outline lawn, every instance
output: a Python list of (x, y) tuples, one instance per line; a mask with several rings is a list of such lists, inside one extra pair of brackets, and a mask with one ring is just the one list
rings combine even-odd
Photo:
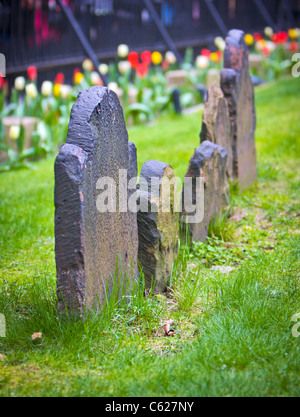
[[(226, 222), (222, 218), (212, 224), (207, 242), (196, 244), (190, 249), (181, 246), (179, 259), (174, 268), (167, 296), (157, 295), (144, 297), (142, 291), (132, 296), (130, 303), (110, 304), (99, 317), (89, 317), (84, 323), (58, 319), (56, 312), (54, 245), (53, 158), (37, 163), (35, 170), (25, 170), (2, 174), (0, 178), (1, 199), (0, 204), (0, 313), (5, 314), (7, 325), (6, 338), (0, 338), (0, 396), (11, 396), (300, 396), (300, 338), (293, 337), (291, 318), (300, 311), (299, 252), (299, 187), (300, 121), (299, 117), (300, 79), (286, 79), (259, 88), (256, 93), (258, 123), (256, 136), (258, 155), (258, 181), (244, 193), (233, 192)], [(153, 125), (129, 128), (129, 138), (137, 144), (139, 167), (149, 158), (170, 162), (178, 176), (182, 177), (199, 139), (201, 118), (199, 114), (162, 118)], [(163, 324), (166, 319), (174, 319), (175, 337), (164, 337)], [(232, 266), (232, 272), (225, 274), (210, 268), (219, 265)], [(43, 337), (32, 340), (31, 335), (40, 331)]]

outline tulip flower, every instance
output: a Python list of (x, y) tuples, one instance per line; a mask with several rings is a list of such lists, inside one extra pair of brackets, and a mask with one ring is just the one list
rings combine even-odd
[(71, 93), (72, 87), (69, 85), (64, 85), (64, 84), (62, 85), (58, 84), (60, 88), (59, 90), (57, 86), (56, 89), (57, 87), (57, 91), (58, 95), (60, 91), (60, 94), (63, 99), (67, 99), (70, 93)]
[(32, 82), (36, 81), (37, 77), (37, 70), (35, 66), (29, 66), (27, 70), (28, 77), (31, 82)]
[(115, 82), (110, 82), (108, 85), (108, 89), (117, 93), (119, 89), (118, 84)]
[(261, 34), (257, 32), (258, 33), (254, 33), (253, 37), (256, 42), (264, 39), (262, 35)]
[(80, 72), (76, 72), (75, 76), (74, 77), (74, 82), (76, 85), (80, 85), (82, 82), (84, 78), (84, 75)]
[(137, 75), (141, 78), (145, 78), (147, 76), (149, 69), (149, 67), (144, 63), (139, 63), (136, 68)]
[(30, 83), (28, 84), (27, 84), (25, 88), (26, 92), (26, 94), (28, 97), (33, 99), (37, 97), (38, 93), (36, 86), (34, 83)]
[(220, 37), (216, 37), (214, 42), (216, 46), (219, 50), (223, 52), (224, 51), (226, 47), (226, 43), (224, 39), (223, 38), (219, 36)]
[(218, 54), (215, 52), (214, 52), (210, 54), (210, 58), (212, 62), (216, 63), (219, 62), (220, 59)]
[(26, 83), (25, 78), (21, 76), (20, 76), (15, 79), (15, 85), (14, 83), (16, 90), (21, 91), (23, 91), (25, 87)]
[(254, 44), (254, 37), (250, 34), (246, 34), (245, 37), (245, 41), (246, 45), (251, 46)]
[(53, 86), (52, 82), (48, 81), (44, 81), (41, 88), (41, 92), (45, 97), (49, 97), (52, 94)]
[(177, 62), (177, 60), (175, 54), (171, 51), (167, 51), (165, 55), (165, 60), (168, 64), (173, 65)]
[(204, 69), (208, 68), (209, 64), (209, 58), (207, 56), (201, 55), (196, 58), (196, 67), (199, 69)]
[(63, 84), (64, 82), (64, 80), (65, 78), (63, 73), (58, 73), (55, 78), (55, 79), (54, 83), (57, 84)]
[(288, 34), (291, 39), (294, 40), (298, 38), (298, 35), (296, 29), (289, 29)]
[(107, 73), (108, 75), (109, 69), (109, 68), (107, 64), (103, 63), (101, 64), (100, 64), (98, 69), (99, 69), (100, 74), (106, 75)]
[(160, 65), (163, 59), (161, 53), (157, 51), (156, 51), (152, 53), (152, 61), (154, 65)]
[(152, 56), (151, 52), (146, 50), (147, 51), (144, 51), (141, 55), (141, 61), (145, 64), (149, 66), (151, 64), (152, 60)]
[(272, 38), (272, 37), (274, 33), (273, 29), (270, 27), (266, 27), (264, 30), (265, 35), (270, 38)]
[(118, 47), (118, 56), (123, 59), (127, 57), (129, 53), (129, 47), (125, 44), (120, 44)]
[(131, 66), (129, 62), (127, 61), (120, 61), (118, 65), (119, 72), (123, 75), (129, 72), (131, 68)]
[(91, 74), (91, 81), (92, 85), (96, 85), (101, 86), (102, 84), (102, 82), (99, 74), (97, 73), (99, 72), (93, 71)]
[(92, 72), (94, 68), (93, 62), (89, 59), (88, 58), (84, 60), (82, 64), (83, 69), (88, 72)]
[(204, 56), (209, 58), (211, 53), (211, 51), (207, 49), (202, 49), (201, 54), (200, 56)]
[(20, 132), (21, 130), (19, 125), (14, 125), (10, 127), (9, 131), (9, 135), (10, 139), (15, 140), (17, 140), (20, 136)]
[(55, 98), (58, 98), (61, 94), (61, 84), (55, 84), (53, 88), (53, 93)]
[(133, 51), (134, 52), (130, 52), (127, 58), (128, 62), (130, 62), (132, 68), (136, 68), (137, 65), (139, 61), (139, 57), (138, 53)]

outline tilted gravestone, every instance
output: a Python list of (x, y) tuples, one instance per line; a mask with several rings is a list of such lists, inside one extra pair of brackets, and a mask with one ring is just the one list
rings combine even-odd
[[(181, 219), (183, 223), (183, 232), (187, 234), (187, 238), (193, 241), (205, 241), (207, 237), (209, 224), (215, 215), (219, 214), (226, 203), (226, 174), (227, 152), (224, 148), (209, 141), (204, 141), (196, 150), (190, 161), (185, 179), (191, 179), (192, 187), (187, 188), (188, 184), (184, 183), (182, 195), (183, 209), (181, 215)], [(194, 207), (192, 212), (190, 205), (187, 206), (186, 201), (190, 199)], [(201, 182), (196, 183), (200, 178), (203, 182), (203, 187), (201, 187)], [(199, 213), (203, 213), (200, 218)]]
[(215, 83), (208, 89), (208, 99), (205, 104), (202, 119), (202, 129), (200, 134), (201, 142), (208, 140), (222, 147), (226, 150), (228, 155), (227, 162), (227, 173), (231, 180), (233, 180), (233, 169), (232, 146), (232, 142), (231, 127), (228, 106), (227, 102), (222, 91), (218, 85)]
[[(66, 143), (62, 146), (55, 163), (55, 245), (57, 276), (58, 312), (67, 311), (83, 315), (85, 308), (98, 311), (113, 288), (114, 281), (118, 277), (121, 283), (130, 285), (132, 279), (137, 277), (137, 260), (138, 242), (136, 214), (123, 210), (129, 199), (126, 190), (129, 179), (136, 174), (136, 151), (133, 144), (128, 144), (128, 136), (123, 116), (123, 112), (116, 94), (104, 87), (93, 87), (80, 94), (72, 109)], [(121, 210), (120, 195), (123, 199), (123, 205)], [(104, 192), (108, 193), (107, 198), (102, 197)], [(101, 181), (108, 184), (106, 189)], [(121, 181), (120, 171), (124, 175)], [(107, 208), (102, 208), (107, 202)]]
[(244, 39), (244, 32), (237, 30), (231, 30), (226, 39), (226, 48), (224, 54), (224, 68), (221, 72), (221, 88), (228, 103), (233, 137), (233, 169), (234, 177), (238, 180), (241, 189), (245, 188), (253, 183), (257, 177), (256, 156), (255, 139), (256, 115), (254, 101), (254, 91), (249, 71), (249, 67), (248, 58), (249, 52)]
[(138, 258), (145, 277), (146, 288), (153, 288), (155, 292), (165, 292), (168, 282), (177, 253), (177, 244), (179, 223), (178, 222), (178, 210), (175, 209), (178, 202), (176, 198), (176, 178), (173, 168), (169, 165), (162, 162), (150, 160), (144, 163), (142, 167), (140, 176), (138, 206), (139, 206), (138, 217), (138, 227), (139, 243)]

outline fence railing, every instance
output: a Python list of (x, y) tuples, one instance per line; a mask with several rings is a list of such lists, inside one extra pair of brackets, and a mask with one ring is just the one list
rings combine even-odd
[[(74, 34), (73, 29), (56, 0), (0, 0), (0, 50), (6, 57), (8, 76), (24, 72), (29, 65), (35, 65), (40, 71), (45, 72), (62, 67), (69, 68), (81, 62), (85, 56), (84, 49)], [(252, 32), (261, 30), (268, 24), (284, 29), (291, 25), (300, 23), (300, 0), (152, 0), (161, 22), (178, 48), (195, 47), (212, 43), (216, 35), (223, 35), (225, 30), (233, 27)], [(126, 43), (134, 50), (152, 49), (165, 50), (167, 47), (160, 32), (143, 0), (63, 0), (68, 5), (92, 47), (100, 60), (105, 60), (116, 55), (117, 46), (121, 43)]]

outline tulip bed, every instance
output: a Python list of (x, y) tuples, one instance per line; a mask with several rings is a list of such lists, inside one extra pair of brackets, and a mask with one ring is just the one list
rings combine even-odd
[[(48, 80), (43, 82), (39, 91), (37, 87), (38, 75), (36, 68), (32, 66), (28, 68), (27, 79), (20, 77), (16, 78), (9, 96), (7, 81), (0, 76), (0, 172), (32, 166), (32, 161), (56, 152), (66, 137), (69, 117), (72, 105), (80, 91), (94, 85), (102, 85), (100, 73), (109, 77), (108, 87), (119, 95), (124, 111), (126, 122), (136, 124), (149, 122), (162, 115), (178, 112), (178, 108), (174, 104), (173, 92), (175, 87), (168, 85), (168, 71), (180, 69), (185, 71), (185, 84), (178, 87), (180, 95), (180, 107), (184, 109), (201, 103), (203, 98), (198, 87), (206, 84), (207, 76), (211, 69), (219, 71), (222, 67), (222, 59), (226, 41), (220, 37), (216, 37), (214, 50), (204, 49), (194, 60), (194, 51), (187, 48), (183, 64), (178, 65), (175, 55), (169, 50), (164, 56), (158, 51), (145, 51), (140, 54), (134, 51), (130, 51), (127, 45), (119, 45), (117, 52), (118, 58), (109, 64), (101, 63), (98, 73), (89, 59), (83, 61), (82, 68), (74, 70), (72, 85), (66, 84), (64, 74), (59, 72), (53, 82)], [(253, 66), (252, 73), (259, 76), (266, 81), (271, 81), (290, 72), (293, 65), (293, 56), (299, 49), (300, 29), (292, 29), (287, 32), (273, 33), (272, 28), (266, 28), (264, 34), (245, 34), (245, 40), (250, 49), (250, 53), (259, 57), (259, 68)], [(3, 119), (8, 116), (15, 118), (33, 117), (36, 121), (30, 146), (25, 146), (26, 131), (22, 123), (9, 125), (9, 132), (4, 126)]]
[[(299, 257), (299, 179), (300, 125), (299, 116), (300, 78), (278, 81), (258, 88), (256, 94), (258, 123), (256, 137), (258, 156), (258, 181), (243, 194), (233, 193), (229, 219), (223, 224), (214, 224), (207, 242), (194, 245), (191, 249), (181, 247), (178, 263), (174, 267), (168, 297), (161, 295), (144, 297), (143, 293), (134, 294), (129, 302), (107, 306), (100, 316), (88, 317), (84, 323), (57, 319), (56, 277), (54, 255), (53, 158), (36, 163), (36, 170), (4, 173), (0, 177), (1, 198), (0, 203), (0, 313), (6, 316), (6, 338), (0, 338), (0, 396), (148, 396), (300, 396), (299, 323), (291, 320), (300, 310)], [(138, 126), (129, 128), (129, 138), (137, 144), (139, 165), (151, 158), (170, 162), (178, 176), (184, 175), (190, 158), (199, 141), (201, 113), (176, 118), (167, 115), (146, 128)], [(174, 337), (164, 335), (164, 320), (174, 319)], [(227, 266), (233, 269), (231, 273), (221, 273), (210, 266)]]

